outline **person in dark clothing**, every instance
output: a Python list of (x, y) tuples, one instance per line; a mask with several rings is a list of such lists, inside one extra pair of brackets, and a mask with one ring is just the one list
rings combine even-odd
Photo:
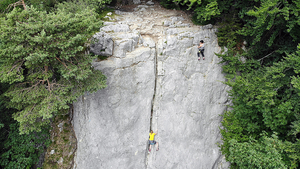
[(200, 57), (200, 53), (202, 55), (203, 59), (204, 60), (205, 60), (204, 51), (204, 47), (205, 47), (203, 39), (202, 41), (201, 39), (198, 47), (199, 50), (197, 54), (198, 54), (198, 60), (202, 59)]

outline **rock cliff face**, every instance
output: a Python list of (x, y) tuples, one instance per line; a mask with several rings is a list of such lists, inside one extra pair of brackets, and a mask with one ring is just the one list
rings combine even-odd
[[(74, 112), (73, 123), (78, 142), (74, 169), (83, 169), (115, 168), (150, 169), (191, 169), (228, 168), (229, 164), (225, 161), (216, 143), (221, 143), (221, 137), (219, 130), (221, 119), (220, 115), (226, 110), (228, 87), (221, 82), (225, 80), (221, 70), (220, 59), (214, 54), (222, 51), (217, 43), (216, 30), (212, 25), (202, 26), (196, 26), (191, 23), (185, 13), (178, 11), (164, 9), (157, 5), (148, 6), (140, 5), (132, 12), (126, 12), (116, 11), (118, 16), (115, 22), (107, 22), (94, 37), (94, 43), (91, 47), (92, 53), (110, 56), (107, 60), (93, 63), (94, 67), (102, 71), (107, 77), (107, 88), (92, 94), (87, 93), (74, 104)], [(149, 129), (158, 130), (155, 140), (159, 143), (159, 152), (154, 149), (149, 153), (148, 147)], [(205, 43), (205, 60), (197, 61), (197, 46), (202, 38)]]

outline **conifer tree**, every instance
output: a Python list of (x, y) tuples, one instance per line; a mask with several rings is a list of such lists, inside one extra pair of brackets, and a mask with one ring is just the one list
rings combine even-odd
[(96, 19), (96, 15), (92, 9), (87, 8), (76, 13), (71, 13), (62, 8), (50, 13), (39, 11), (32, 7), (28, 7), (27, 10), (15, 9), (4, 18), (0, 18), (0, 63), (0, 83), (8, 83), (11, 85), (9, 89), (4, 95), (10, 99), (8, 106), (19, 110), (13, 116), (20, 124), (20, 133), (27, 133), (33, 131), (40, 131), (42, 126), (49, 123), (51, 118), (62, 110), (68, 109), (68, 104), (70, 104), (86, 91), (93, 92), (105, 87), (106, 82), (105, 77), (100, 71), (94, 70), (91, 64), (94, 57), (86, 53), (88, 46), (88, 40), (94, 32), (99, 29), (101, 22)]

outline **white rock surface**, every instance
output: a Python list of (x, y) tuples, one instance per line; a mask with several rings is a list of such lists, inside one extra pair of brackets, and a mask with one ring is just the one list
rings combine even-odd
[[(102, 71), (107, 77), (107, 83), (108, 87), (93, 94), (85, 93), (74, 105), (74, 112), (73, 123), (78, 143), (74, 169), (125, 169), (129, 168), (136, 169), (224, 169), (229, 168), (229, 164), (221, 154), (217, 143), (221, 143), (221, 135), (219, 131), (221, 115), (226, 109), (228, 87), (221, 82), (225, 80), (219, 63), (220, 59), (214, 54), (222, 51), (217, 43), (216, 29), (211, 25), (201, 27), (193, 25), (186, 14), (180, 11), (164, 9), (157, 5), (153, 5), (146, 8), (140, 6), (132, 12), (126, 12), (119, 15), (119, 23), (108, 23), (100, 30), (112, 37), (114, 45), (104, 47), (112, 49), (112, 56), (103, 61), (93, 63), (94, 67)], [(147, 146), (150, 128), (159, 132), (155, 139), (159, 142), (160, 150), (148, 153)], [(197, 45), (202, 38), (206, 45), (205, 54), (206, 60), (197, 61)], [(190, 25), (171, 28), (168, 26), (181, 24)], [(143, 9), (143, 16), (139, 15)]]
[(150, 5), (154, 5), (154, 2), (150, 1), (149, 1), (145, 4)]
[(62, 157), (60, 157), (60, 159), (56, 162), (61, 165), (62, 163), (63, 165), (63, 161), (64, 161)]
[(140, 4), (142, 2), (139, 0), (133, 0), (133, 4)]

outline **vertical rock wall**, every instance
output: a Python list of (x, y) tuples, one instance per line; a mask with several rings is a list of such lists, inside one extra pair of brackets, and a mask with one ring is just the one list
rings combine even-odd
[[(219, 128), (221, 119), (220, 115), (226, 109), (227, 95), (227, 86), (221, 83), (224, 79), (224, 75), (222, 74), (221, 65), (218, 64), (220, 60), (213, 52), (220, 53), (220, 49), (217, 44), (217, 38), (214, 33), (215, 29), (201, 30), (201, 33), (185, 33), (183, 37), (179, 29), (167, 32), (166, 38), (158, 43), (157, 50), (161, 51), (162, 55), (157, 55), (158, 67), (156, 91), (153, 110), (152, 128), (159, 130), (159, 134), (155, 138), (160, 144), (160, 152), (154, 153), (149, 158), (149, 168), (199, 168), (203, 169), (217, 167), (216, 161), (220, 156), (220, 152), (216, 143), (220, 142), (221, 136), (219, 132)], [(200, 37), (210, 37), (204, 39), (206, 46), (205, 53), (206, 59), (198, 61), (196, 56), (197, 50), (195, 46), (198, 44)]]
[[(90, 51), (103, 55), (113, 55), (106, 60), (93, 63), (96, 69), (101, 70), (108, 78), (107, 83), (108, 87), (93, 94), (88, 93), (81, 97), (74, 105), (74, 112), (73, 123), (78, 142), (74, 168), (79, 169), (118, 168), (149, 169), (184, 168), (188, 169), (229, 168), (217, 145), (221, 140), (219, 129), (221, 119), (219, 115), (223, 113), (226, 108), (228, 87), (220, 82), (225, 80), (221, 70), (220, 59), (214, 54), (221, 51), (217, 44), (216, 30), (211, 25), (205, 26), (194, 26), (183, 12), (164, 9), (157, 5), (152, 6), (140, 5), (132, 12), (116, 12), (119, 16), (116, 22), (107, 22), (100, 32), (94, 36), (95, 42)], [(150, 128), (159, 133), (155, 138), (161, 148), (158, 152), (154, 149), (149, 153), (147, 147)], [(197, 45), (202, 38), (205, 42), (205, 60), (197, 61)]]
[(74, 107), (74, 127), (78, 142), (77, 155), (75, 161), (75, 168), (81, 169), (118, 168), (118, 166), (123, 166), (126, 168), (144, 168), (145, 164), (145, 155), (147, 135), (149, 128), (149, 119), (152, 105), (153, 91), (155, 79), (154, 70), (154, 51), (149, 48), (139, 48), (123, 59), (117, 58), (101, 62), (95, 63), (95, 66), (105, 73), (108, 78), (107, 88), (92, 94), (87, 94), (80, 98)]

